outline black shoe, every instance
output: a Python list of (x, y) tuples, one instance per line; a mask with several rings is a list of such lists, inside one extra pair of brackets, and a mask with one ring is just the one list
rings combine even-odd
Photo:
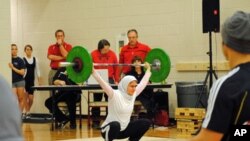
[(26, 113), (22, 113), (21, 117), (23, 121), (24, 120), (26, 119)]
[(96, 123), (93, 123), (92, 126), (92, 128), (100, 130), (98, 129), (101, 129), (100, 125)]
[(30, 119), (31, 118), (31, 114), (27, 113), (29, 114), (26, 114), (25, 119)]
[(139, 115), (138, 119), (139, 117), (139, 119), (143, 119), (147, 118), (147, 113), (143, 112), (140, 112)]
[(76, 129), (76, 124), (70, 124), (70, 129)]
[(58, 126), (59, 129), (61, 129), (65, 128), (65, 126), (69, 121), (70, 120), (65, 120), (61, 122), (60, 122)]

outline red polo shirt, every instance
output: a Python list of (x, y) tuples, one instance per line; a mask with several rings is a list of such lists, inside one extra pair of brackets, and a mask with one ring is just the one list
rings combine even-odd
[[(132, 59), (136, 56), (137, 56), (141, 57), (144, 62), (144, 60), (147, 54), (151, 49), (150, 47), (144, 44), (137, 42), (136, 46), (134, 47), (129, 46), (129, 44), (124, 46), (125, 47), (122, 47), (120, 54), (119, 63), (126, 64), (130, 64), (132, 63)], [(123, 66), (122, 68), (122, 72), (125, 74), (129, 71), (131, 67), (129, 66)]]
[[(56, 42), (56, 44), (53, 44), (49, 46), (47, 56), (51, 55), (62, 56), (61, 52), (60, 51), (59, 46)], [(59, 62), (63, 62), (67, 60), (65, 59), (61, 59), (63, 60), (51, 60), (50, 65), (51, 68), (53, 69), (57, 69), (59, 66)], [(72, 49), (72, 45), (68, 44), (69, 43), (64, 42), (64, 47), (68, 52)]]
[[(94, 50), (94, 52), (93, 50), (91, 54), (93, 61), (93, 63), (113, 63), (117, 64), (118, 62), (118, 60), (116, 54), (111, 50), (107, 51), (109, 52), (105, 54), (101, 54), (99, 50)], [(113, 79), (114, 80), (116, 81), (114, 82), (119, 82), (119, 75), (118, 66), (95, 66), (95, 69), (108, 69), (108, 75), (109, 75), (108, 77)]]

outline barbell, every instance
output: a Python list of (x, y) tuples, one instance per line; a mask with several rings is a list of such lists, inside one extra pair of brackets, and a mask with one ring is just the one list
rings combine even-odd
[[(78, 83), (85, 82), (83, 81), (89, 80), (88, 79), (92, 72), (93, 66), (143, 66), (146, 64), (131, 64), (101, 63), (94, 63), (90, 54), (84, 47), (78, 46), (74, 46), (68, 54), (65, 62), (58, 63), (60, 67), (66, 67), (67, 73), (70, 79), (75, 82)], [(171, 66), (170, 58), (169, 57), (163, 49), (159, 48), (153, 48), (147, 55), (145, 59), (145, 61), (149, 63), (151, 66), (151, 70), (152, 74), (150, 78), (151, 82), (161, 82), (167, 78), (169, 74)]]

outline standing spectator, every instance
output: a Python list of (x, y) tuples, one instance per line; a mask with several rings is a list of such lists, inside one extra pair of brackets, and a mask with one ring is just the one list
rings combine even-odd
[[(244, 140), (244, 137), (234, 136), (237, 129), (241, 130), (239, 125), (248, 124), (249, 126), (250, 120), (250, 97), (249, 95), (250, 91), (250, 87), (249, 83), (250, 79), (250, 13), (246, 13), (241, 11), (235, 13), (229, 18), (224, 22), (222, 30), (222, 47), (225, 58), (229, 61), (230, 72), (216, 81), (213, 85), (210, 91), (207, 110), (205, 118), (202, 124), (202, 128), (197, 136), (196, 136), (190, 140), (194, 141), (220, 141)], [(248, 140), (246, 135), (245, 140)], [(249, 133), (245, 134), (249, 136)]]
[(1, 91), (0, 96), (1, 94), (0, 103), (0, 127), (0, 140), (3, 141), (22, 141), (24, 140), (22, 136), (21, 125), (21, 115), (20, 110), (16, 101), (16, 96), (15, 96), (12, 94), (10, 86), (9, 86), (7, 81), (0, 75), (0, 89)]
[(14, 95), (15, 93), (18, 99), (19, 105), (21, 112), (23, 111), (24, 107), (24, 101), (25, 95), (24, 93), (25, 81), (23, 77), (25, 73), (25, 65), (23, 60), (19, 57), (18, 58), (17, 52), (18, 54), (18, 49), (16, 44), (11, 44), (11, 51), (12, 59), (12, 63), (9, 63), (9, 67), (12, 71), (12, 88)]
[[(145, 58), (148, 53), (151, 49), (150, 47), (146, 45), (139, 42), (138, 41), (138, 33), (136, 29), (131, 29), (129, 30), (128, 30), (127, 34), (129, 42), (128, 44), (123, 47), (122, 48), (120, 54), (119, 63), (121, 63), (130, 64), (135, 56), (140, 56), (143, 62)], [(130, 69), (130, 67), (128, 66), (124, 66), (120, 68), (121, 70), (120, 74), (121, 73), (126, 74)]]
[(49, 85), (53, 85), (52, 81), (54, 76), (57, 71), (59, 67), (59, 63), (65, 61), (69, 51), (72, 49), (72, 45), (69, 44), (64, 41), (65, 35), (64, 31), (60, 29), (58, 29), (55, 33), (56, 43), (49, 46), (47, 56), (47, 58), (51, 61), (50, 64), (51, 69), (49, 73), (48, 80), (49, 81)]
[(40, 72), (38, 59), (36, 57), (32, 56), (33, 49), (31, 45), (26, 45), (24, 49), (25, 54), (25, 58), (24, 56), (23, 59), (25, 63), (26, 68), (25, 81), (25, 86), (26, 94), (24, 102), (25, 104), (25, 118), (27, 118), (31, 115), (29, 115), (30, 109), (33, 103), (34, 95), (34, 90), (30, 88), (33, 86), (34, 86), (35, 80), (35, 75), (37, 76), (38, 84), (41, 85), (41, 77)]
[[(116, 54), (111, 50), (110, 49), (110, 44), (107, 39), (103, 39), (98, 42), (98, 48), (91, 53), (92, 58), (94, 63), (109, 63), (113, 64), (113, 63), (117, 64), (118, 62), (118, 60)], [(119, 78), (118, 71), (118, 67), (116, 66), (95, 66), (95, 69), (108, 69), (108, 73), (109, 83), (112, 84), (118, 84)], [(92, 127), (95, 128), (99, 128), (100, 124), (100, 122), (98, 118), (100, 117), (100, 108), (98, 107), (96, 107), (91, 109), (92, 111), (93, 122)], [(101, 101), (103, 97), (103, 93), (95, 93), (94, 96), (94, 101)], [(105, 99), (107, 102), (107, 97), (105, 94)]]

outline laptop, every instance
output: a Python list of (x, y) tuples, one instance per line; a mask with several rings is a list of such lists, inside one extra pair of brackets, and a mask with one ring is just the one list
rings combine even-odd
[[(99, 73), (99, 74), (102, 78), (104, 80), (107, 82), (109, 82), (108, 79), (108, 69), (96, 69), (96, 72)], [(99, 84), (91, 74), (90, 76), (86, 82), (87, 85), (99, 85)]]

